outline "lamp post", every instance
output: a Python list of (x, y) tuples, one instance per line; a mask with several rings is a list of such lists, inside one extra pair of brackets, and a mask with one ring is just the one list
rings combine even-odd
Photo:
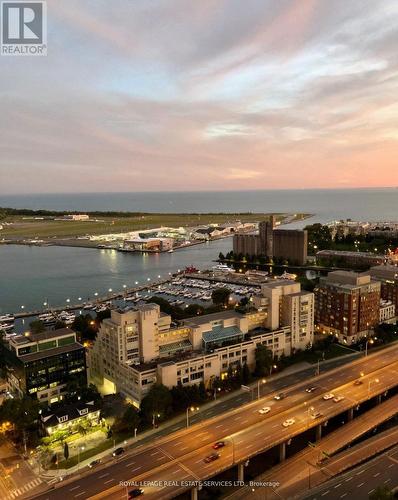
[(77, 469), (79, 472), (80, 460), (80, 451), (84, 451), (85, 447), (84, 446), (80, 446), (79, 444), (78, 449), (78, 465)]
[(160, 418), (160, 414), (158, 412), (157, 414), (153, 413), (152, 423), (154, 430), (156, 426), (156, 417), (159, 418)]
[(269, 375), (273, 374), (272, 373), (272, 370), (275, 369), (277, 369), (277, 365), (275, 364), (271, 365), (270, 368)]
[(218, 388), (214, 388), (214, 400), (216, 400), (217, 396), (217, 392), (220, 392), (221, 390), (221, 389), (219, 386)]
[(264, 384), (266, 383), (266, 379), (261, 379), (263, 380), (258, 380), (257, 385), (257, 399), (261, 398), (260, 397), (260, 384)]
[(192, 407), (188, 407), (186, 411), (186, 423), (187, 429), (189, 426), (189, 413), (191, 412), (198, 411), (199, 409), (199, 407), (195, 407), (191, 406)]
[(365, 345), (365, 357), (367, 357), (368, 353), (368, 345), (369, 343), (372, 344), (374, 343), (374, 341), (371, 337), (370, 339), (367, 339)]
[(379, 381), (379, 379), (377, 378), (373, 380), (369, 380), (368, 383), (368, 400), (370, 397), (370, 393), (371, 385), (374, 381), (374, 383), (378, 383)]

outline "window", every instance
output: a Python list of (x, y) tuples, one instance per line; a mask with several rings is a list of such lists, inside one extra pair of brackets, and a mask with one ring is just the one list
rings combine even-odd
[(60, 423), (62, 423), (67, 421), (68, 419), (68, 415), (64, 415), (66, 416), (58, 417), (59, 424)]

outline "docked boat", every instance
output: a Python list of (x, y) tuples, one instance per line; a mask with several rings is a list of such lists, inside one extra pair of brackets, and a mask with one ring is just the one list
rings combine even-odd
[(13, 324), (5, 323), (1, 323), (0, 326), (0, 332), (7, 332), (13, 329), (14, 328)]
[(213, 271), (229, 272), (234, 273), (235, 273), (235, 271), (234, 269), (230, 267), (225, 264), (217, 264), (217, 265), (212, 267)]
[(5, 323), (14, 322), (15, 318), (14, 315), (8, 314), (0, 316), (0, 323)]

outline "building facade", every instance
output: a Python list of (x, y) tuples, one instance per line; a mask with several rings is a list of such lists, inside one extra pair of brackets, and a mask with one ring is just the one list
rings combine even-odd
[(328, 277), (320, 278), (319, 286), (315, 287), (315, 324), (318, 332), (335, 334), (340, 343), (351, 344), (356, 342), (362, 337), (371, 334), (375, 326), (379, 324), (380, 295), (381, 287), (380, 282), (372, 280), (369, 274), (360, 274), (350, 271), (336, 271), (328, 273)]
[(253, 305), (259, 305), (248, 312), (242, 313), (232, 310), (187, 319), (177, 325), (172, 323), (170, 316), (161, 313), (158, 304), (149, 304), (130, 310), (111, 311), (111, 318), (103, 321), (95, 343), (89, 350), (89, 379), (104, 394), (121, 392), (138, 407), (154, 383), (159, 382), (170, 388), (180, 383), (190, 385), (203, 382), (208, 389), (215, 377), (226, 377), (229, 366), (246, 363), (251, 370), (255, 368), (255, 352), (258, 344), (264, 344), (272, 351), (274, 356), (289, 355), (297, 349), (303, 349), (313, 342), (313, 326), (314, 308), (313, 293), (301, 292), (299, 283), (282, 281), (263, 285), (260, 296), (253, 299)]
[(85, 348), (76, 340), (76, 333), (68, 328), (63, 328), (58, 330), (26, 335), (18, 335), (9, 339), (8, 343), (10, 368), (8, 375), (8, 383), (10, 390), (20, 397), (27, 395), (35, 397), (40, 401), (47, 402), (51, 404), (62, 400), (67, 392), (67, 384), (73, 378), (79, 387), (85, 387), (87, 383)]
[(395, 309), (398, 310), (398, 267), (391, 265), (380, 265), (371, 268), (369, 272), (370, 272), (371, 277), (381, 282), (381, 297), (383, 300), (390, 301), (395, 305)]

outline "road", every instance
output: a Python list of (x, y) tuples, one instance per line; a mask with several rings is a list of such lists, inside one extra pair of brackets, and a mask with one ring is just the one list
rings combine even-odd
[(314, 500), (341, 500), (345, 499), (368, 500), (369, 496), (374, 490), (380, 486), (386, 486), (391, 489), (398, 488), (398, 447), (396, 446), (391, 450), (360, 466), (337, 478), (327, 482), (323, 487), (318, 489), (313, 493), (302, 498)]
[(13, 500), (24, 495), (30, 494), (42, 486), (42, 480), (36, 476), (26, 461), (19, 455), (8, 441), (6, 441), (0, 445), (0, 498), (3, 500)]
[[(315, 448), (309, 447), (269, 470), (257, 480), (279, 483), (278, 487), (273, 491), (268, 488), (267, 495), (268, 500), (284, 498), (285, 499), (292, 498), (326, 481), (360, 462), (393, 445), (398, 442), (398, 428), (396, 427), (363, 442), (351, 449), (346, 450), (330, 458), (320, 465), (319, 461), (325, 452), (329, 455), (333, 455), (342, 448), (398, 412), (398, 396), (394, 396), (328, 435), (316, 443)], [(264, 486), (254, 490), (247, 486), (232, 494), (227, 498), (235, 500), (247, 498), (262, 500), (265, 493)]]
[[(310, 394), (304, 391), (309, 382), (295, 384), (286, 390), (287, 397), (280, 401), (274, 401), (272, 394), (236, 409), (198, 424), (184, 431), (180, 431), (157, 441), (156, 445), (143, 447), (140, 451), (120, 459), (115, 464), (92, 473), (41, 495), (42, 499), (87, 498), (98, 494), (97, 498), (125, 498), (125, 488), (119, 485), (121, 481), (132, 480), (138, 481), (165, 480), (191, 480), (208, 478), (229, 467), (234, 463), (239, 463), (261, 450), (265, 450), (283, 442), (330, 417), (356, 405), (374, 395), (394, 386), (397, 382), (398, 366), (398, 346), (392, 346), (374, 354), (332, 371), (313, 378), (312, 383), (316, 384), (317, 390)], [(160, 486), (145, 487), (145, 498), (172, 498), (187, 487), (173, 485), (168, 487)], [(227, 441), (219, 459), (206, 465), (203, 460), (211, 451), (211, 444), (220, 439)], [(323, 400), (322, 395), (332, 390), (336, 394), (344, 394), (346, 398), (338, 403)], [(324, 416), (316, 421), (311, 419), (307, 409), (312, 406)], [(284, 428), (281, 423), (288, 418), (293, 418), (297, 421), (290, 427)], [(268, 406), (272, 408), (268, 415), (259, 415), (258, 410), (264, 406)], [(361, 372), (363, 383), (357, 386), (353, 385), (353, 381), (360, 377)]]

